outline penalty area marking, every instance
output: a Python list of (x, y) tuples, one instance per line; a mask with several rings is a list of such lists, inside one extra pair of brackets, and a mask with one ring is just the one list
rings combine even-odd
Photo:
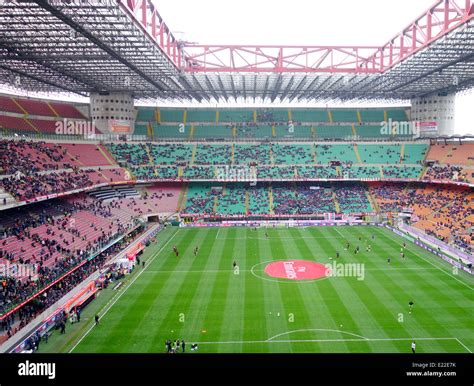
[(298, 330), (294, 330), (281, 333), (274, 336), (268, 339), (267, 340), (267, 341), (271, 341), (278, 337), (289, 334), (299, 332), (322, 331), (333, 332), (338, 332), (343, 334), (347, 334), (365, 340), (369, 340), (369, 339), (363, 336), (353, 333), (341, 330), (331, 329), (300, 329)]
[[(145, 270), (139, 272), (126, 287), (119, 293), (107, 303), (105, 310), (101, 313), (101, 318), (105, 316), (112, 307), (121, 297), (141, 275)], [(148, 267), (151, 263), (162, 251), (176, 235), (178, 233), (178, 229), (159, 250), (159, 251), (154, 254), (147, 265)], [(72, 353), (74, 350), (92, 330), (96, 326), (93, 324), (71, 349), (68, 353)]]
[[(201, 342), (197, 341), (192, 343), (195, 343), (204, 345), (229, 344), (258, 344), (281, 343), (306, 343), (351, 342), (367, 342), (400, 341), (442, 341), (453, 340), (458, 342), (467, 352), (472, 353), (472, 351), (457, 338), (453, 337), (443, 337), (403, 338), (368, 338), (362, 337), (360, 338), (347, 338), (325, 339), (300, 339), (294, 340), (290, 339), (280, 340), (268, 340), (260, 340), (238, 341), (207, 341)], [(335, 331), (344, 332), (337, 330), (333, 330)]]

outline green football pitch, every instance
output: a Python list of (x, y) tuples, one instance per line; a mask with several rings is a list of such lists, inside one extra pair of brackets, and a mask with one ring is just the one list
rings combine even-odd
[[(237, 228), (167, 228), (158, 235), (157, 242), (148, 247), (141, 258), (147, 262), (145, 268), (137, 268), (120, 288), (101, 295), (84, 310), (80, 329), (70, 336), (66, 345), (55, 345), (51, 340), (48, 347), (62, 347), (58, 351), (78, 353), (165, 353), (165, 340), (185, 339), (188, 353), (192, 343), (198, 343), (198, 353), (410, 353), (412, 340), (416, 341), (418, 353), (465, 353), (474, 351), (474, 319), (473, 278), (466, 273), (453, 271), (452, 267), (437, 257), (407, 241), (404, 260), (399, 253), (405, 240), (388, 230), (376, 227), (315, 227), (308, 228), (261, 229)], [(359, 271), (343, 271), (339, 274), (314, 280), (293, 280), (268, 276), (264, 271), (269, 262), (303, 260), (327, 264), (358, 267)], [(87, 317), (89, 307), (100, 315), (100, 325), (94, 326), (92, 314)], [(180, 257), (175, 256), (172, 249), (176, 244)], [(200, 250), (195, 258), (192, 250), (197, 246)], [(413, 311), (409, 311), (409, 301), (414, 301)], [(356, 246), (360, 246), (360, 254), (353, 253)], [(237, 269), (233, 269), (233, 261), (237, 262)], [(335, 260), (336, 250), (341, 256)], [(345, 250), (348, 241), (351, 248)]]

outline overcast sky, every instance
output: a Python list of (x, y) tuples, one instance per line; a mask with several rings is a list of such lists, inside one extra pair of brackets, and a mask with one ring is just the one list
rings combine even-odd
[(434, 0), (238, 0), (234, 1), (224, 0), (153, 0), (159, 12), (176, 38), (192, 42), (215, 44), (336, 45), (383, 45), (431, 6)]
[[(203, 44), (296, 45), (355, 45), (380, 46), (386, 43), (399, 32), (424, 12), (433, 4), (435, 0), (235, 0), (152, 0), (175, 37), (181, 40)], [(474, 103), (474, 89), (466, 95), (458, 96), (456, 104), (456, 134), (474, 133), (474, 125), (471, 120), (472, 110)]]

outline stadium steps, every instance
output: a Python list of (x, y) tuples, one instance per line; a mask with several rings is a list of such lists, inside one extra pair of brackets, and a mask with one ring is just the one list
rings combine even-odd
[(269, 211), (270, 215), (274, 215), (273, 197), (273, 193), (272, 186), (270, 185), (268, 190), (269, 200)]
[(293, 121), (292, 115), (292, 111), (290, 110), (288, 110), (288, 121)]
[(189, 139), (192, 139), (194, 136), (194, 132), (195, 128), (193, 124), (192, 123), (190, 128), (189, 135)]
[(232, 143), (231, 150), (231, 165), (234, 165), (235, 161), (235, 147), (234, 143)]
[(386, 110), (384, 110), (384, 121), (387, 122), (388, 120), (388, 114)]
[(237, 137), (237, 128), (234, 126), (232, 129), (232, 137), (235, 138)]
[(182, 178), (184, 173), (183, 167), (181, 166), (179, 166), (178, 169), (178, 178)]
[(336, 209), (336, 213), (341, 213), (341, 210), (339, 202), (338, 202), (336, 193), (332, 188), (332, 195), (334, 203), (335, 209)]
[(220, 114), (219, 110), (216, 110), (216, 114), (215, 118), (216, 126), (219, 122)]
[(187, 120), (187, 110), (184, 110), (183, 113), (183, 122), (186, 126)]
[(312, 138), (315, 139), (317, 136), (317, 131), (316, 127), (313, 127), (312, 125), (311, 130), (312, 134)]
[(366, 194), (369, 202), (373, 210), (375, 210), (378, 214), (380, 211), (380, 209), (377, 203), (377, 202), (373, 196), (370, 190), (371, 189), (367, 189)]
[(255, 110), (253, 110), (253, 123), (257, 123), (257, 111)]
[(150, 151), (150, 149), (148, 145), (146, 143), (145, 146), (144, 146), (151, 165), (153, 166), (154, 164), (154, 159)]
[(18, 108), (27, 116), (29, 115), (28, 111), (22, 106), (12, 97), (11, 98), (11, 99)]
[(161, 113), (159, 108), (156, 108), (155, 113), (155, 119), (156, 123), (161, 124)]
[(276, 137), (276, 129), (275, 125), (272, 125), (272, 137)]
[(381, 177), (384, 178), (385, 178), (383, 168), (382, 166), (379, 166), (380, 170)]
[(153, 136), (153, 132), (154, 132), (152, 123), (150, 122), (148, 122), (147, 125), (147, 134), (149, 138), (152, 138)]
[(245, 194), (245, 211), (246, 215), (249, 215), (249, 193), (246, 189)]
[(213, 201), (214, 199), (213, 206), (213, 212), (214, 214), (217, 213), (218, 207), (218, 197), (216, 196), (214, 196)]
[(56, 117), (60, 117), (60, 113), (59, 115), (58, 113), (49, 102), (46, 102), (51, 111), (55, 114)]
[(96, 147), (103, 156), (109, 163), (111, 165), (115, 165), (117, 164), (112, 156), (108, 151), (107, 149), (102, 147), (101, 145), (97, 145)]
[(334, 122), (333, 120), (333, 116), (331, 111), (329, 110), (327, 111), (328, 119), (329, 123), (333, 123)]
[(403, 164), (404, 162), (405, 148), (405, 144), (403, 143), (401, 144), (400, 155), (400, 164)]
[(424, 177), (428, 170), (428, 167), (424, 166), (426, 167), (423, 167), (421, 172), (418, 178), (419, 179), (421, 180)]
[(24, 121), (29, 125), (36, 131), (34, 132), (40, 133), (40, 130), (35, 126), (34, 125), (31, 121), (26, 118), (24, 118)]
[(311, 147), (311, 151), (314, 165), (315, 164), (317, 164), (317, 154), (316, 149), (314, 145), (312, 145)]
[(196, 143), (193, 147), (191, 159), (190, 164), (190, 166), (193, 166), (195, 161), (195, 158), (197, 149), (197, 145)]
[(359, 110), (356, 111), (356, 112), (358, 123), (360, 124), (362, 123), (361, 114)]
[(342, 172), (342, 170), (340, 166), (336, 166), (336, 170), (337, 174), (339, 177), (343, 175)]
[(352, 124), (352, 133), (355, 138), (357, 135), (356, 129), (354, 124)]
[(358, 146), (359, 145), (355, 144), (353, 146), (356, 157), (358, 161), (358, 163), (363, 164), (363, 162), (360, 155), (358, 148)]
[(184, 206), (186, 206), (182, 204), (185, 204), (187, 200), (187, 195), (189, 187), (189, 183), (185, 183), (182, 188), (180, 192), (180, 195), (178, 199), (177, 207), (176, 211), (179, 212), (182, 210), (184, 210)]
[(454, 146), (451, 146), (449, 150), (439, 161), (440, 164), (445, 164), (447, 159), (451, 157), (453, 153), (454, 149)]
[(272, 147), (270, 146), (269, 154), (270, 164), (271, 166), (275, 166), (273, 151)]

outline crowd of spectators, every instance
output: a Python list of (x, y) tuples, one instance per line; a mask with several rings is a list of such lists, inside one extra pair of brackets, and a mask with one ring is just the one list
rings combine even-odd
[(423, 177), (423, 180), (426, 180), (430, 181), (435, 180), (448, 181), (467, 182), (467, 178), (463, 171), (462, 166), (457, 166), (445, 165), (441, 166), (436, 164), (435, 166), (428, 168), (426, 173)]
[(340, 185), (335, 188), (336, 198), (340, 207), (341, 213), (365, 213), (374, 211), (369, 201), (367, 194), (367, 190), (366, 186), (361, 184), (355, 183), (351, 183), (349, 184)]
[(91, 177), (92, 170), (83, 170), (75, 169), (70, 172), (65, 171), (40, 174), (36, 173), (32, 174), (24, 174), (7, 177), (0, 180), (0, 186), (13, 196), (17, 201), (22, 201), (48, 195), (54, 193), (59, 193), (92, 186), (94, 183)]
[[(128, 240), (122, 240), (99, 254), (93, 260), (87, 260), (77, 269), (72, 272), (59, 282), (51, 286), (44, 292), (32, 300), (15, 312), (4, 318), (0, 324), (0, 330), (9, 338), (42, 312), (61, 298), (68, 292), (78, 285), (95, 271), (102, 268), (108, 259), (120, 251)], [(43, 288), (48, 284), (52, 282), (55, 274), (64, 274), (71, 270), (73, 266), (68, 266), (64, 265), (56, 271), (48, 271), (40, 274), (39, 280), (33, 281), (21, 281), (11, 277), (0, 277), (0, 312), (2, 313), (6, 311), (14, 305), (26, 299)], [(132, 233), (129, 238), (133, 237)], [(138, 233), (138, 230), (133, 233)]]
[(55, 144), (47, 144), (44, 142), (35, 142), (23, 140), (0, 140), (0, 174), (14, 174), (18, 172), (29, 175), (40, 171), (49, 170), (56, 170), (62, 168), (70, 168), (71, 166), (65, 157), (66, 150)]
[(371, 190), (381, 211), (398, 213), (406, 209), (412, 209), (415, 217), (412, 218), (414, 225), (422, 229), (427, 233), (435, 236), (445, 242), (454, 244), (467, 250), (474, 251), (474, 237), (472, 229), (474, 222), (469, 218), (474, 210), (474, 194), (468, 188), (460, 187), (447, 187), (440, 185), (421, 185), (391, 184), (387, 183), (374, 185)]
[(332, 191), (328, 186), (317, 186), (313, 187), (307, 186), (299, 186), (291, 189), (283, 185), (273, 188), (273, 195), (274, 213), (277, 215), (304, 215), (330, 213), (335, 213), (336, 209)]

